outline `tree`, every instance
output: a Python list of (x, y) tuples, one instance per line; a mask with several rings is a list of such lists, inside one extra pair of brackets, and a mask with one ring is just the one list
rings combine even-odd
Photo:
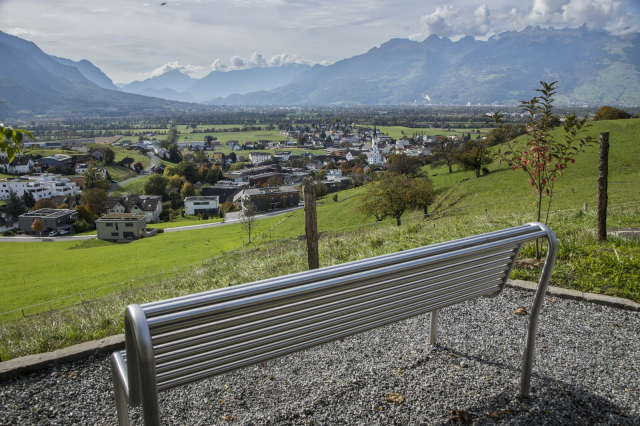
[(237, 161), (237, 154), (236, 156), (235, 152), (231, 152), (229, 155), (230, 160), (231, 158), (232, 163), (236, 163)]
[(156, 174), (152, 174), (144, 185), (143, 190), (146, 195), (155, 195), (164, 196), (168, 182), (168, 180), (166, 177)]
[(39, 234), (41, 237), (41, 232), (43, 228), (43, 226), (42, 222), (38, 219), (34, 219), (33, 224), (32, 222), (31, 228), (34, 232)]
[(8, 160), (10, 164), (13, 160), (16, 153), (20, 153), (20, 143), (23, 141), (25, 133), (33, 142), (33, 135), (29, 131), (21, 129), (14, 129), (8, 126), (5, 126), (0, 122), (0, 152), (7, 152)]
[(195, 196), (195, 190), (193, 186), (190, 182), (185, 182), (181, 190), (181, 195), (183, 199), (187, 197), (190, 197)]
[(284, 180), (282, 176), (280, 175), (275, 175), (270, 177), (269, 177), (266, 182), (266, 186), (269, 187), (278, 187), (283, 185), (284, 184)]
[(82, 175), (84, 176), (83, 191), (96, 188), (102, 189), (105, 191), (109, 190), (111, 186), (110, 182), (102, 175), (101, 171), (95, 168), (91, 167)]
[(377, 221), (382, 221), (385, 217), (390, 216), (396, 218), (397, 226), (401, 226), (401, 217), (406, 210), (417, 204), (413, 194), (413, 180), (404, 174), (390, 173), (386, 172), (381, 175), (380, 180), (367, 186), (364, 196), (361, 198), (360, 207), (364, 214), (374, 216)]
[(609, 106), (601, 106), (593, 118), (593, 121), (607, 120), (626, 119), (632, 117), (626, 111), (622, 110)]
[(428, 213), (428, 206), (432, 204), (434, 200), (434, 194), (433, 187), (430, 181), (425, 177), (419, 177), (413, 179), (410, 193), (413, 199), (412, 203), (413, 203), (415, 207), (423, 209), (424, 214), (427, 215)]
[(83, 190), (82, 196), (82, 200), (85, 204), (85, 207), (89, 210), (94, 214), (98, 216), (102, 214), (106, 211), (105, 205), (108, 197), (107, 193), (104, 189), (100, 188), (90, 188), (92, 189)]
[(36, 202), (32, 192), (28, 191), (25, 191), (22, 196), (21, 198), (27, 208), (29, 209), (33, 208)]
[(197, 167), (195, 163), (187, 160), (183, 160), (177, 165), (176, 170), (179, 175), (184, 177), (188, 182), (194, 183), (198, 181), (199, 176), (199, 172)]
[(256, 222), (256, 217), (258, 213), (257, 207), (254, 203), (250, 202), (248, 204), (244, 205), (244, 209), (240, 216), (242, 229), (248, 234), (248, 242), (251, 243), (251, 233), (255, 230)]
[[(507, 124), (490, 130), (486, 135), (485, 140), (488, 146), (492, 146), (502, 144), (514, 139), (521, 135), (525, 134), (526, 125), (522, 124)], [(468, 139), (470, 141), (470, 134)]]
[(422, 167), (423, 165), (421, 161), (418, 157), (411, 157), (404, 154), (394, 155), (389, 158), (389, 166), (388, 170), (393, 173), (399, 173), (407, 175), (413, 177), (420, 175), (422, 172)]
[(50, 199), (40, 199), (34, 204), (33, 209), (33, 210), (46, 209), (44, 208), (51, 209), (57, 209), (59, 206), (54, 202)]
[(481, 171), (483, 166), (490, 164), (494, 161), (488, 145), (485, 140), (470, 140), (465, 142), (459, 151), (455, 161), (465, 170), (474, 170), (476, 177), (480, 177)]
[(435, 161), (430, 165), (435, 168), (441, 165), (447, 165), (448, 167), (449, 173), (452, 173), (452, 167), (455, 162), (456, 158), (457, 152), (456, 148), (453, 142), (449, 140), (446, 136), (439, 136), (436, 140), (437, 146), (432, 149), (432, 155)]
[(104, 164), (106, 165), (112, 165), (115, 159), (115, 155), (114, 151), (110, 148), (107, 148), (103, 150), (104, 158)]
[(320, 182), (317, 182), (314, 184), (315, 188), (316, 199), (317, 199), (321, 198), (327, 194), (328, 190), (326, 185)]
[(9, 195), (3, 208), (3, 209), (7, 214), (12, 216), (17, 217), (26, 212), (26, 205), (18, 195), (13, 191), (9, 189)]
[(223, 175), (222, 170), (218, 167), (211, 167), (207, 172), (205, 179), (206, 182), (211, 184), (215, 184), (220, 180), (222, 179)]
[(182, 177), (176, 174), (177, 175), (173, 175), (168, 178), (168, 187), (170, 188), (174, 188), (181, 189), (185, 181)]
[[(569, 164), (575, 163), (575, 158), (584, 147), (592, 144), (592, 138), (584, 135), (588, 126), (586, 119), (578, 120), (574, 114), (566, 115), (563, 127), (563, 135), (559, 137), (551, 133), (552, 125), (556, 118), (553, 113), (553, 97), (556, 92), (556, 82), (549, 83), (541, 82), (542, 88), (535, 90), (542, 95), (533, 98), (529, 101), (521, 101), (520, 107), (527, 113), (528, 121), (524, 146), (516, 140), (507, 142), (505, 151), (500, 150), (501, 161), (506, 161), (513, 170), (521, 170), (525, 172), (528, 181), (535, 191), (537, 197), (536, 202), (536, 218), (539, 223), (542, 219), (543, 200), (546, 196), (546, 213), (544, 219), (544, 224), (548, 222), (550, 208), (552, 203), (554, 186), (558, 175), (562, 175)], [(495, 122), (500, 123), (500, 116), (497, 112), (493, 117)], [(536, 243), (536, 258), (541, 257)]]

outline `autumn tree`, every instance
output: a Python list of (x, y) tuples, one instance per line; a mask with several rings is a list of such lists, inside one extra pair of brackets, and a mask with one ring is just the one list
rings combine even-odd
[(623, 110), (618, 109), (610, 106), (601, 106), (593, 118), (593, 121), (610, 120), (622, 119), (626, 119), (630, 118), (630, 114)]
[(251, 243), (251, 233), (255, 230), (256, 224), (256, 217), (258, 213), (258, 208), (254, 203), (250, 202), (243, 206), (244, 207), (242, 212), (240, 216), (241, 224), (242, 229), (248, 234), (248, 242)]
[(50, 199), (39, 199), (33, 206), (33, 210), (46, 209), (44, 208), (51, 209), (57, 209), (58, 205)]
[(410, 194), (412, 198), (412, 203), (414, 207), (423, 209), (424, 216), (428, 214), (428, 207), (434, 202), (434, 193), (432, 183), (425, 177), (417, 177), (412, 180), (411, 184)]
[(453, 141), (449, 140), (446, 136), (438, 136), (436, 140), (437, 145), (432, 150), (432, 155), (435, 161), (430, 165), (435, 168), (442, 165), (446, 165), (448, 167), (449, 173), (452, 173), (452, 167), (455, 163), (457, 154), (457, 150), (455, 145)]
[[(569, 164), (575, 163), (575, 158), (585, 147), (593, 143), (592, 137), (585, 135), (588, 125), (586, 119), (578, 120), (574, 114), (566, 115), (560, 135), (556, 132), (552, 133), (553, 123), (557, 121), (557, 117), (553, 113), (553, 97), (556, 93), (556, 82), (549, 83), (541, 82), (542, 88), (535, 90), (542, 95), (533, 98), (529, 101), (522, 101), (520, 106), (525, 112), (528, 118), (524, 143), (518, 140), (507, 141), (505, 150), (498, 150), (502, 161), (506, 161), (513, 170), (522, 170), (525, 174), (536, 195), (536, 220), (541, 223), (543, 216), (543, 208), (545, 208), (544, 223), (547, 224), (554, 193), (554, 187), (557, 177), (562, 175)], [(496, 122), (500, 123), (500, 114), (496, 113), (493, 117)], [(536, 258), (541, 257), (536, 243)]]
[(193, 185), (189, 182), (185, 182), (181, 189), (181, 193), (180, 193), (183, 199), (187, 197), (190, 197), (195, 196), (195, 190)]
[(33, 224), (32, 222), (31, 228), (34, 232), (40, 235), (43, 228), (43, 226), (42, 222), (38, 219), (34, 219)]
[(389, 216), (396, 218), (397, 226), (401, 226), (401, 217), (407, 209), (411, 208), (413, 204), (413, 200), (411, 195), (412, 179), (405, 174), (389, 173), (388, 172), (381, 175), (379, 181), (368, 185), (364, 195), (361, 199), (360, 208), (364, 214), (373, 216), (378, 222)]
[(105, 205), (108, 197), (107, 193), (104, 189), (100, 188), (90, 188), (92, 189), (83, 190), (82, 196), (82, 200), (87, 208), (94, 214), (98, 216), (105, 213), (106, 209)]

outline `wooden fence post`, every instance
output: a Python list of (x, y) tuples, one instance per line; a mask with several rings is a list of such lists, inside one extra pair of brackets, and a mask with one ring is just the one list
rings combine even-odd
[(307, 247), (308, 263), (309, 269), (319, 269), (319, 257), (318, 238), (317, 223), (315, 187), (312, 181), (306, 180), (302, 185), (302, 190), (304, 203), (305, 219), (305, 227)]
[(597, 225), (596, 232), (598, 241), (603, 241), (607, 239), (606, 220), (607, 222), (607, 205), (608, 197), (607, 193), (608, 179), (608, 164), (609, 142), (609, 132), (602, 132), (600, 135), (600, 150), (598, 170), (599, 170), (598, 179), (598, 194), (597, 217)]

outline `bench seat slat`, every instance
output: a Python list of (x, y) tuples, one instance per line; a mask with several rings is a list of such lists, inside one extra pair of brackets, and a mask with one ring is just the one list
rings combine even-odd
[(472, 280), (459, 280), (457, 287), (447, 287), (432, 291), (425, 291), (421, 288), (400, 292), (392, 296), (383, 298), (375, 303), (368, 302), (357, 303), (326, 313), (315, 314), (311, 312), (308, 318), (302, 321), (297, 320), (282, 324), (274, 324), (270, 321), (262, 321), (263, 329), (258, 331), (245, 331), (243, 327), (237, 329), (238, 334), (234, 337), (227, 338), (187, 349), (179, 349), (161, 359), (156, 358), (156, 370), (159, 374), (198, 362), (210, 363), (214, 360), (246, 349), (263, 345), (282, 340), (286, 337), (292, 337), (315, 330), (319, 331), (329, 329), (336, 324), (342, 324), (346, 321), (366, 320), (391, 311), (406, 309), (412, 304), (421, 303), (475, 291), (480, 287), (492, 286), (487, 290), (495, 290), (505, 273), (496, 273)]
[(428, 312), (478, 297), (492, 287), (497, 286), (497, 281), (480, 287), (475, 291), (460, 295), (456, 298), (445, 298), (437, 300), (431, 299), (425, 302), (410, 305), (411, 310), (400, 309), (398, 313), (385, 312), (377, 318), (361, 320), (358, 324), (347, 323), (340, 327), (333, 328), (322, 333), (311, 333), (315, 337), (300, 336), (286, 341), (287, 346), (281, 341), (272, 345), (270, 351), (268, 347), (264, 347), (231, 357), (223, 364), (212, 367), (210, 363), (200, 368), (194, 368), (190, 372), (188, 368), (158, 375), (158, 389), (163, 390), (237, 369), (242, 367), (271, 359), (287, 354), (362, 332)]
[(487, 257), (479, 261), (470, 261), (463, 264), (450, 265), (427, 272), (419, 271), (412, 274), (376, 282), (359, 285), (345, 283), (343, 287), (332, 292), (318, 292), (300, 300), (280, 299), (280, 304), (257, 312), (248, 308), (234, 310), (235, 315), (211, 315), (205, 324), (193, 326), (182, 330), (168, 332), (152, 336), (156, 355), (163, 353), (170, 349), (172, 345), (187, 345), (191, 342), (197, 345), (197, 341), (189, 338), (202, 338), (213, 337), (216, 331), (225, 334), (233, 333), (232, 329), (237, 325), (263, 318), (271, 318), (277, 314), (293, 312), (299, 317), (304, 315), (308, 308), (318, 305), (327, 305), (324, 309), (331, 310), (330, 302), (343, 300), (347, 297), (362, 295), (373, 298), (377, 296), (377, 292), (391, 287), (395, 288), (401, 286), (405, 283), (414, 283), (413, 286), (422, 285), (433, 282), (446, 282), (447, 279), (487, 270), (492, 267), (502, 271), (507, 271), (507, 263), (513, 254), (513, 250), (507, 253), (501, 253)]

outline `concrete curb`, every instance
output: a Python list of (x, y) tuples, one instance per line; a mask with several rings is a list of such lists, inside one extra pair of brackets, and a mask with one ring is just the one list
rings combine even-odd
[[(614, 308), (640, 312), (640, 304), (624, 298), (610, 296), (590, 293), (585, 293), (580, 291), (551, 286), (547, 288), (547, 295), (561, 298), (593, 303)], [(518, 280), (509, 280), (507, 286), (529, 291), (536, 291), (537, 287), (537, 283)]]
[(87, 358), (92, 355), (114, 351), (125, 347), (124, 334), (120, 334), (102, 339), (84, 343), (51, 352), (27, 356), (0, 363), (0, 382), (28, 373), (44, 369), (48, 367), (71, 362), (82, 359)]
[[(0, 363), (0, 382), (31, 372), (37, 371), (48, 367), (71, 362), (97, 354), (121, 349), (125, 347), (124, 335), (122, 334), (73, 346), (52, 352), (27, 356)], [(550, 286), (547, 291), (547, 295), (597, 304), (614, 308), (640, 312), (640, 304), (623, 298), (581, 292), (579, 291)], [(537, 291), (537, 283), (518, 280), (509, 280), (506, 286), (529, 291)]]

